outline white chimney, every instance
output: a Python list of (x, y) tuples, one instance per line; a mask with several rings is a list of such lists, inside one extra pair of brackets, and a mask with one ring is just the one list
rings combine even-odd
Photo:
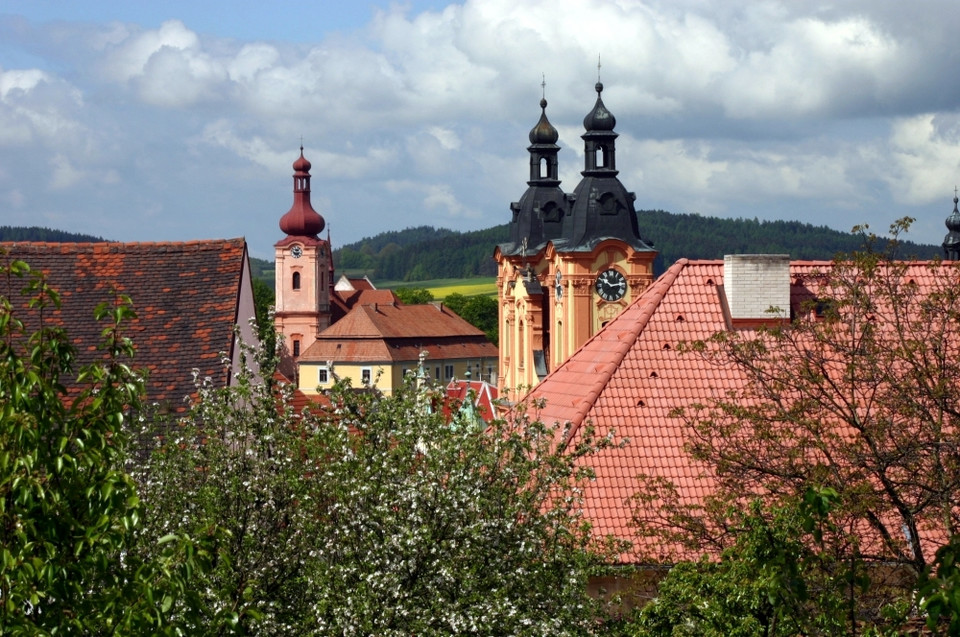
[[(734, 322), (790, 320), (790, 264), (789, 255), (772, 255), (748, 254), (746, 255), (725, 255), (724, 260), (724, 289), (731, 317)], [(778, 312), (774, 313), (770, 312), (770, 308), (777, 308)]]

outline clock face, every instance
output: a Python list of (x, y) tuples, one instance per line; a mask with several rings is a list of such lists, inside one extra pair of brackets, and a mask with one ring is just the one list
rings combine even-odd
[(301, 246), (297, 245), (294, 245), (291, 251), (291, 255), (295, 258), (300, 258), (302, 255), (302, 250)]
[(625, 295), (626, 289), (626, 281), (624, 275), (616, 269), (609, 269), (599, 274), (596, 280), (595, 288), (599, 296), (606, 301), (616, 301), (620, 299)]

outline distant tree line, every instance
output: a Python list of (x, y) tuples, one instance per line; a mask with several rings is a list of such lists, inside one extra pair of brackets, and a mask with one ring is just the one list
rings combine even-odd
[[(721, 259), (725, 254), (747, 253), (789, 254), (792, 259), (829, 260), (839, 253), (849, 253), (861, 248), (861, 236), (796, 221), (762, 221), (758, 219), (726, 219), (689, 214), (676, 214), (660, 210), (643, 210), (638, 212), (641, 233), (660, 253), (655, 263), (655, 273), (660, 274), (679, 258), (704, 259)], [(496, 275), (496, 265), (492, 256), (496, 245), (507, 241), (509, 236), (507, 223), (483, 230), (460, 232), (423, 226), (402, 231), (384, 233), (334, 250), (335, 265), (340, 270), (362, 271), (368, 276), (386, 280), (421, 281), (442, 278), (465, 278)], [(905, 241), (900, 246), (900, 257), (928, 259), (942, 254), (939, 246), (923, 245)]]
[(74, 233), (41, 227), (31, 227), (9, 226), (0, 226), (0, 241), (28, 241), (51, 242), (65, 242), (88, 243), (106, 241), (101, 237), (84, 234)]
[(508, 239), (507, 225), (502, 225), (480, 231), (462, 232), (426, 227), (413, 228), (399, 233), (386, 233), (351, 244), (334, 251), (334, 263), (338, 270), (361, 270), (369, 276), (387, 280), (420, 281), (441, 278), (467, 278), (481, 276), (495, 276), (496, 264), (492, 258), (494, 247)]
[[(638, 213), (640, 229), (644, 237), (653, 241), (660, 254), (655, 265), (658, 275), (680, 258), (699, 259), (720, 259), (727, 254), (789, 254), (793, 260), (829, 260), (841, 253), (851, 253), (863, 249), (861, 235), (796, 221), (762, 221), (758, 219), (725, 219), (694, 214), (676, 214), (660, 210), (645, 210)], [(902, 240), (898, 247), (898, 258), (912, 258), (929, 259), (942, 254), (940, 246), (924, 245)]]

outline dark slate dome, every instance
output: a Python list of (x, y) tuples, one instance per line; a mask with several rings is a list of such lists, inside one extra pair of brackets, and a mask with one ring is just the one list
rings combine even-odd
[(603, 90), (603, 83), (597, 82), (595, 89), (598, 96), (593, 109), (588, 113), (584, 119), (584, 128), (588, 131), (613, 131), (616, 124), (616, 120), (612, 113), (605, 107), (601, 98), (601, 94)]
[(529, 139), (532, 144), (554, 144), (558, 141), (559, 137), (558, 131), (549, 121), (545, 113), (547, 103), (547, 99), (541, 99), (540, 104), (542, 111), (541, 116), (537, 124), (529, 133)]
[(946, 220), (946, 224), (948, 231), (943, 243), (943, 248), (947, 259), (954, 260), (960, 260), (960, 210), (958, 210), (958, 202), (960, 199), (955, 195), (953, 200), (954, 204), (953, 210)]

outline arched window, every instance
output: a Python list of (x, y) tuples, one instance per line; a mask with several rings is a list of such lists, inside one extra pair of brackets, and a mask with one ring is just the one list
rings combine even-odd
[(301, 278), (299, 272), (294, 272), (292, 279), (292, 288), (295, 290), (299, 290), (301, 286)]

